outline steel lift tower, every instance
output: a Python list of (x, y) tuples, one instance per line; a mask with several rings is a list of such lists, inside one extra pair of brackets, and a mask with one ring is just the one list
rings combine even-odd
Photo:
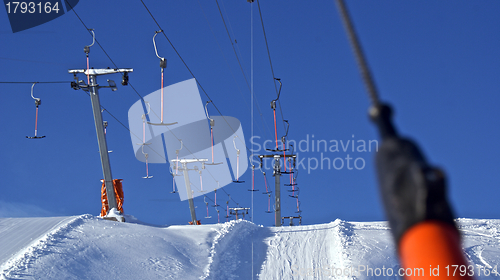
[(282, 224), (281, 209), (281, 187), (280, 178), (282, 174), (286, 174), (290, 173), (281, 171), (281, 167), (280, 160), (282, 157), (284, 161), (286, 157), (287, 158), (291, 158), (294, 160), (296, 159), (296, 155), (292, 154), (285, 155), (287, 154), (276, 153), (278, 154), (264, 155), (259, 155), (260, 160), (262, 166), (262, 162), (264, 158), (273, 158), (274, 160), (273, 171), (273, 175), (275, 178), (275, 226), (279, 228)]
[(190, 185), (189, 174), (188, 175), (189, 170), (196, 170), (194, 169), (188, 169), (187, 164), (190, 163), (200, 162), (203, 164), (209, 160), (207, 159), (174, 159), (170, 161), (173, 162), (177, 162), (182, 164), (182, 169), (183, 173), (186, 186), (187, 195), (190, 209), (191, 217), (193, 225), (197, 225), (197, 221), (196, 216), (192, 190)]
[(126, 69), (76, 69), (68, 70), (68, 72), (74, 74), (76, 80), (76, 75), (80, 73), (87, 75), (88, 79), (88, 84), (81, 80), (70, 84), (74, 90), (81, 89), (89, 93), (91, 100), (94, 119), (102, 167), (109, 209), (116, 208), (117, 210), (117, 203), (115, 197), (115, 193), (113, 185), (113, 179), (109, 159), (107, 144), (105, 136), (104, 127), (102, 116), (98, 90), (101, 88), (111, 88), (113, 92), (117, 90), (116, 83), (113, 81), (108, 79), (108, 86), (100, 86), (97, 82), (97, 76), (111, 74), (122, 73), (122, 85), (128, 85), (128, 73), (133, 71), (133, 69), (128, 68)]

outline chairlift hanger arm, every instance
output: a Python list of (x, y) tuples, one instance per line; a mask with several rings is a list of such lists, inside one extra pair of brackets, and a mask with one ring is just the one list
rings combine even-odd
[(160, 57), (158, 54), (156, 45), (155, 38), (157, 35), (158, 34), (162, 32), (162, 30), (158, 30), (160, 31), (155, 31), (155, 33), (153, 37), (153, 43), (155, 50), (156, 55), (159, 59), (163, 59), (163, 57)]
[(35, 98), (33, 95), (33, 89), (37, 82), (33, 82), (31, 89), (31, 96), (34, 100)]
[(234, 147), (238, 154), (239, 154), (240, 150), (236, 147), (235, 140), (237, 138), (236, 134), (233, 138), (233, 143)]
[(180, 150), (184, 149), (183, 148), (183, 143), (182, 139), (179, 139), (181, 146), (180, 148), (176, 150), (176, 155), (178, 155)]
[(88, 31), (92, 33), (93, 40), (91, 45), (85, 46), (84, 49), (85, 54), (86, 52), (87, 58), (90, 51), (90, 47), (92, 47), (94, 45), (95, 41), (95, 36), (94, 29), (88, 29)]
[(210, 118), (210, 116), (208, 112), (208, 107), (207, 109), (208, 104), (212, 102), (213, 101), (207, 101), (205, 105), (205, 109), (206, 115), (210, 122), (211, 127), (215, 126), (214, 125), (214, 119)]
[(146, 116), (150, 114), (151, 107), (149, 102), (147, 101), (145, 101), (145, 105), (147, 106), (147, 111), (145, 115), (144, 113), (141, 117), (143, 120), (144, 121), (146, 120)]
[(275, 106), (275, 102), (279, 100), (282, 86), (281, 79), (279, 78), (275, 78), (275, 80), (279, 82), (280, 86), (278, 93), (277, 98), (272, 101), (271, 104)]
[(155, 38), (158, 34), (163, 32), (163, 30), (158, 30), (160, 31), (155, 31), (155, 33), (153, 37), (153, 43), (155, 51), (156, 56), (160, 59), (160, 67), (162, 68), (162, 72), (165, 67), (166, 69), (166, 59), (164, 57), (160, 57), (158, 53), (156, 44), (155, 39)]
[(33, 91), (34, 87), (38, 82), (34, 82), (31, 88), (31, 96), (35, 101), (36, 106), (37, 108), (40, 104), (41, 106), (41, 99), (39, 98), (34, 97), (33, 95)]
[(288, 120), (283, 120), (287, 125), (286, 132), (284, 136), (283, 135), (282, 140), (284, 143), (283, 139), (287, 138), (288, 137), (288, 133), (290, 124), (289, 124)]
[(205, 105), (205, 110), (207, 118), (211, 120), (210, 116), (209, 115), (207, 107), (209, 103), (213, 102), (211, 101), (207, 101)]

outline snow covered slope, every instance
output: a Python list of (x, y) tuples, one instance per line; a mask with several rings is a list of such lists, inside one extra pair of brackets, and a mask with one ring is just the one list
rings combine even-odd
[(0, 219), (0, 265), (4, 263), (9, 259), (17, 254), (18, 252), (32, 244), (37, 239), (44, 236), (53, 230), (59, 228), (75, 218), (76, 217), (53, 217), (51, 218), (8, 218)]
[[(18, 218), (0, 219), (0, 279), (253, 279), (282, 279), (399, 279), (394, 275), (388, 276), (391, 271), (397, 275), (399, 268), (389, 230), (385, 222), (349, 222), (338, 220), (327, 224), (274, 228), (261, 227), (246, 221), (242, 221), (211, 225), (158, 227), (134, 223), (122, 223), (107, 221), (88, 215), (75, 217), (41, 218)], [(500, 275), (494, 276), (491, 271), (500, 264), (500, 220), (482, 220), (460, 219), (459, 224), (464, 237), (464, 250), (470, 262), (475, 265), (475, 276), (481, 271), (480, 279), (500, 279)], [(440, 267), (440, 273), (446, 273), (446, 269)], [(484, 276), (484, 272), (491, 272), (489, 276)]]

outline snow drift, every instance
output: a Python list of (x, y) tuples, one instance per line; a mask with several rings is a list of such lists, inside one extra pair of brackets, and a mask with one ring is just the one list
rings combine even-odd
[[(134, 223), (123, 223), (108, 221), (89, 215), (71, 217), (31, 218), (0, 218), (0, 279), (238, 279), (399, 279), (398, 273), (400, 269), (389, 230), (385, 222), (348, 222), (339, 220), (326, 224), (273, 228), (259, 226), (247, 221), (236, 221), (220, 224), (193, 226), (177, 226), (159, 227), (142, 224), (131, 217), (126, 218)], [(459, 226), (463, 236), (464, 251), (478, 279), (500, 279), (496, 272), (500, 259), (500, 220), (488, 220), (458, 219)], [(440, 268), (440, 273), (446, 273), (446, 268)], [(429, 273), (428, 268), (424, 268), (422, 273)]]

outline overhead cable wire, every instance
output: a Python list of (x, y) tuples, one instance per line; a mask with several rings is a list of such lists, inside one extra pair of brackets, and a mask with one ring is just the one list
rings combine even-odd
[[(238, 89), (242, 96), (243, 97), (243, 93), (237, 82), (233, 72), (226, 57), (223, 52), (218, 40), (217, 39), (210, 23), (201, 4), (202, 3), (198, 0), (199, 5), (200, 7), (211, 32), (215, 39), (219, 49), (232, 75), (236, 85), (237, 85)], [(246, 100), (243, 98), (243, 99), (246, 105), (247, 104), (248, 105)], [(246, 81), (246, 77), (243, 71), (243, 74)]]
[[(249, 84), (241, 62), (235, 48), (233, 41), (233, 39), (230, 34), (223, 15), (219, 5), (218, 0), (216, 0), (216, 3), (223, 23), (227, 34), (238, 63), (241, 71), (243, 75), (248, 88), (250, 89), (251, 86)], [(264, 119), (257, 100), (255, 100), (255, 104), (259, 112), (260, 117), (262, 122), (265, 131), (265, 129), (264, 123), (266, 126), (267, 124)], [(263, 134), (267, 132), (263, 131)], [(229, 20), (228, 18), (228, 22), (230, 23)], [(253, 106), (253, 102), (252, 100), (252, 104)], [(267, 129), (269, 130), (268, 126)]]
[(227, 193), (224, 188), (220, 188), (225, 192), (226, 196), (227, 194), (229, 198), (238, 206), (239, 206), (239, 202), (238, 204), (230, 195), (230, 194)]
[(72, 82), (70, 81), (53, 81), (37, 82), (39, 81), (34, 82), (30, 82), (8, 81), (0, 81), (0, 84), (31, 84), (35, 83), (42, 84), (57, 84), (66, 83), (70, 84)]
[[(236, 85), (246, 105), (248, 106), (248, 104), (246, 100), (238, 82), (237, 81), (235, 76), (223, 51), (215, 34), (202, 6), (200, 1), (198, 0), (198, 2), (206, 20), (209, 27), (215, 39), (219, 49), (233, 78)], [(258, 102), (256, 102), (262, 122), (262, 130), (259, 126), (259, 128), (264, 135), (265, 135), (269, 134), (269, 128), (265, 126), (268, 124), (264, 120), (262, 112), (260, 111), (260, 107), (258, 106)], [(242, 72), (245, 79), (246, 81), (246, 77), (244, 72)], [(267, 129), (268, 131), (266, 131), (266, 127)], [(248, 82), (247, 85), (248, 87)]]
[[(225, 1), (221, 0), (223, 11), (224, 9), (225, 17), (226, 17), (228, 22), (229, 28), (232, 34), (232, 38), (234, 38), (236, 37), (234, 31), (233, 31), (230, 19), (225, 7), (224, 2)], [(236, 39), (234, 39), (235, 45), (237, 50), (240, 57), (242, 57), (241, 51), (238, 44)]]
[(63, 63), (50, 62), (46, 61), (29, 60), (25, 59), (10, 58), (4, 57), (0, 57), (0, 59), (14, 61), (24, 62), (33, 63), (49, 64), (56, 65), (67, 65)]
[(246, 83), (249, 88), (250, 86), (248, 80), (245, 73), (241, 62), (234, 46), (234, 44), (228, 29), (225, 21), (221, 10), (219, 5), (218, 0), (215, 0), (223, 23), (229, 39), (233, 50), (240, 68), (241, 72), (242, 72)]
[[(278, 88), (277, 88), (275, 80), (276, 78), (275, 76), (271, 58), (268, 41), (267, 38), (264, 25), (263, 18), (260, 6), (260, 4), (259, 0), (257, 0), (257, 4), (259, 12), (264, 37), (267, 51), (268, 56), (271, 70), (273, 78), (273, 84), (274, 84), (277, 96), (279, 96)], [(278, 100), (278, 104), (280, 109), (281, 117), (283, 121), (284, 128), (286, 131), (286, 128), (284, 120), (282, 108), (280, 102), (279, 98)]]

